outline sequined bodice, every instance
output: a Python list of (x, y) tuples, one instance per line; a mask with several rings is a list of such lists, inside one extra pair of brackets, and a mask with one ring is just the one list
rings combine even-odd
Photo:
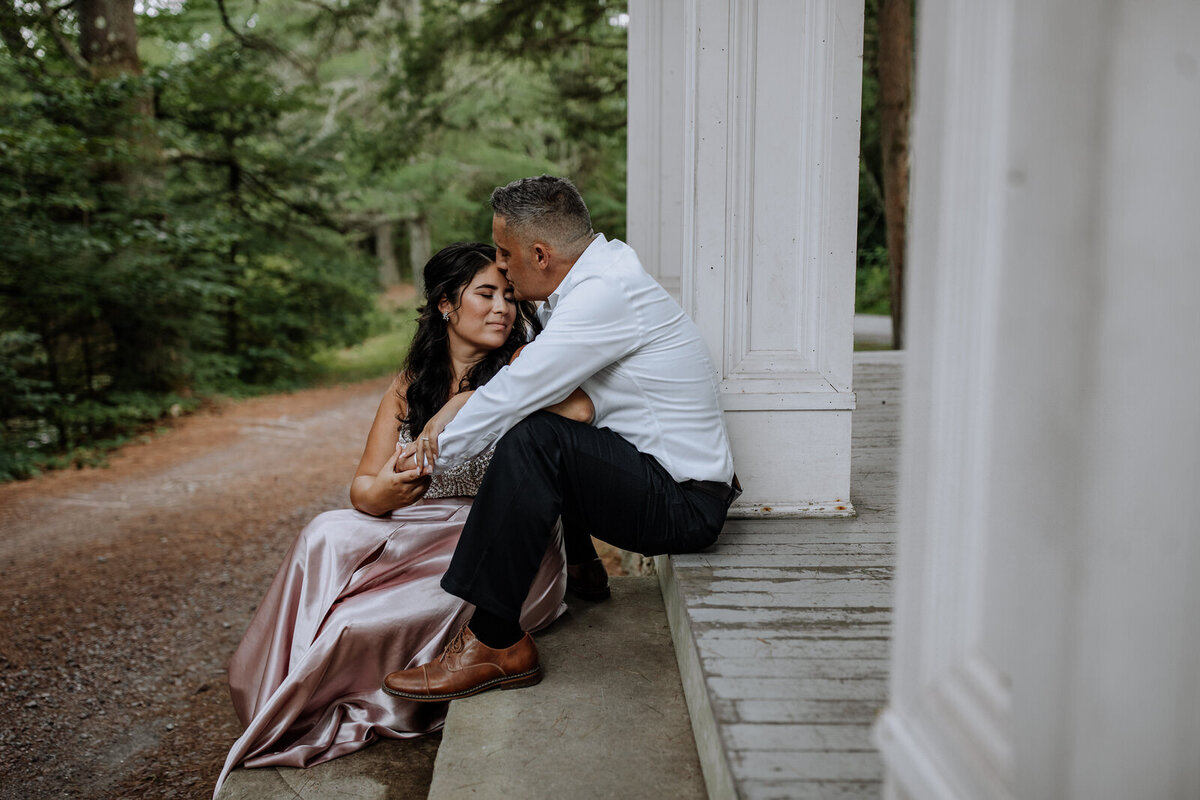
[[(424, 497), (430, 499), (449, 497), (475, 496), (491, 460), (493, 451), (489, 449), (457, 466), (433, 475), (430, 486)], [(399, 436), (401, 447), (405, 446), (413, 441), (406, 430), (401, 429)]]

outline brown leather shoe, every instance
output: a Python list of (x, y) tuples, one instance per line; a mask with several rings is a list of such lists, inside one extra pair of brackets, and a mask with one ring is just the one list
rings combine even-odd
[(597, 557), (590, 561), (580, 564), (567, 566), (567, 577), (566, 590), (579, 598), (592, 601), (599, 601), (607, 599), (611, 596), (607, 572), (601, 560)]
[(382, 688), (389, 694), (416, 701), (431, 702), (467, 697), (493, 688), (514, 689), (538, 684), (542, 678), (536, 646), (528, 632), (515, 645), (499, 650), (487, 647), (464, 625), (436, 660), (411, 669), (394, 672), (386, 676)]

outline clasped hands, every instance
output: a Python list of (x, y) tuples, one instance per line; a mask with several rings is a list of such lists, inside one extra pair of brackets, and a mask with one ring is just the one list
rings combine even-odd
[[(426, 424), (419, 437), (402, 447), (397, 441), (395, 455), (386, 460), (376, 476), (376, 486), (388, 501), (388, 505), (397, 509), (414, 503), (424, 497), (433, 479), (433, 464), (437, 462), (438, 452), (438, 437), (467, 401), (462, 395), (455, 395)], [(466, 396), (471, 392), (463, 392)]]
[(368, 513), (382, 513), (412, 505), (425, 496), (433, 477), (433, 465), (438, 456), (438, 437), (468, 399), (458, 394), (442, 407), (427, 424), (417, 439), (403, 447), (397, 441), (395, 450), (371, 479), (371, 486), (356, 507)]
[(393, 457), (387, 459), (375, 476), (372, 488), (374, 494), (385, 508), (391, 509), (400, 508), (410, 505), (423, 497), (430, 484), (431, 476), (418, 469), (410, 456), (406, 457), (398, 442)]
[(473, 392), (466, 391), (452, 397), (426, 424), (416, 439), (399, 451), (396, 461), (398, 469), (416, 470), (418, 475), (429, 476), (432, 472), (439, 454), (438, 440), (441, 434), (462, 407)]
[(402, 447), (398, 442), (393, 456), (385, 461), (374, 479), (374, 492), (388, 509), (407, 506), (421, 499), (428, 489), (438, 454), (438, 438), (446, 426), (466, 401), (471, 392), (464, 392), (455, 396), (431, 418), (415, 441)]

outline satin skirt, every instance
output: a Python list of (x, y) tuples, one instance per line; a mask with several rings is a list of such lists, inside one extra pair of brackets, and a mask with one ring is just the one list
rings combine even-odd
[[(473, 607), (439, 587), (472, 504), (470, 497), (425, 500), (381, 518), (346, 509), (322, 513), (306, 527), (292, 546), (229, 664), (228, 676), (233, 705), (246, 730), (229, 752), (216, 789), (237, 765), (307, 767), (353, 752), (380, 738), (404, 738), (434, 731), (443, 725), (448, 703), (415, 703), (386, 694), (380, 687), (386, 673), (423, 664), (436, 657), (473, 611)], [(555, 532), (522, 609), (521, 626), (532, 631), (548, 625), (564, 611), (565, 576), (560, 525)]]

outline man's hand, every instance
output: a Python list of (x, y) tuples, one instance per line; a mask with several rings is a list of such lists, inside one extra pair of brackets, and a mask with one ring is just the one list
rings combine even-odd
[(431, 474), (439, 454), (438, 440), (445, 428), (455, 417), (473, 393), (472, 390), (459, 393), (450, 399), (426, 424), (418, 437), (402, 451), (401, 458), (406, 461), (411, 457), (422, 474)]

